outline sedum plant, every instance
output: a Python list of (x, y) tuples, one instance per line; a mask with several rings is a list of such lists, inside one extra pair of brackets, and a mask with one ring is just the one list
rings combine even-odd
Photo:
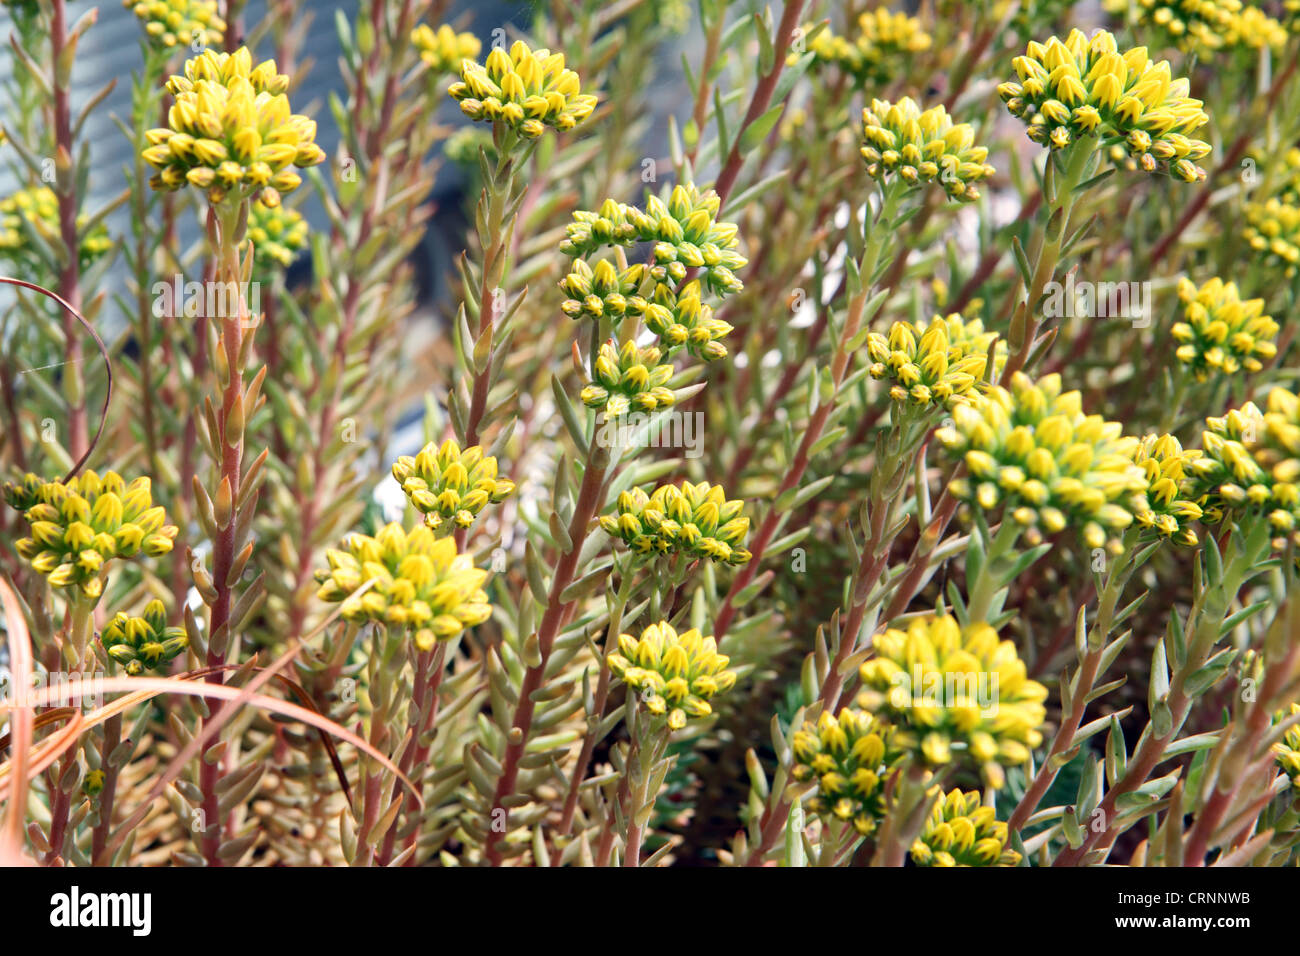
[[(1300, 409), (1293, 314), (1300, 294), (1300, 37), (1293, 3), (827, 3), (548, 3), (509, 24), (455, 17), (447, 2), (367, 0), (335, 17), (339, 62), (312, 64), (304, 38), (311, 4), (281, 0), (260, 17), (238, 2), (126, 2), (139, 50), (121, 65), (129, 165), (109, 170), (87, 130), (109, 92), (72, 96), (92, 66), (75, 51), (101, 28), (59, 0), (7, 5), (15, 53), (0, 117), (10, 194), (0, 197), (0, 434), (0, 593), (5, 661), (48, 689), (0, 706), (0, 854), (54, 866), (1294, 866), (1300, 840), (1297, 549), (1300, 544)], [(57, 678), (102, 689), (68, 709), (50, 688)], [(429, 232), (454, 257), (437, 267), (416, 253)]]

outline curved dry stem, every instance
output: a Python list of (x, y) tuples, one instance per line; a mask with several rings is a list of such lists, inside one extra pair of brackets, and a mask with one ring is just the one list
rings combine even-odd
[(107, 347), (98, 333), (85, 317), (74, 307), (59, 295), (37, 284), (28, 281), (7, 276), (0, 276), (0, 283), (20, 286), (48, 297), (77, 320), (93, 339), (104, 361), (107, 377), (107, 384), (99, 427), (83, 453), (62, 480), (65, 483), (71, 480), (82, 468), (101, 440), (107, 421), (113, 390), (113, 372), (111, 359)]

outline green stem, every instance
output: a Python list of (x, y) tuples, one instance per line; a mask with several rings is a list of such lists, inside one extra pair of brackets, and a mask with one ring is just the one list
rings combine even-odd
[[(651, 718), (645, 714), (636, 714), (637, 725), (627, 757), (624, 773), (631, 779), (626, 817), (627, 829), (625, 839), (624, 867), (639, 867), (641, 863), (641, 850), (647, 822), (652, 814), (658, 794), (652, 783), (656, 776), (655, 769), (666, 751), (670, 734), (665, 717)], [(631, 709), (639, 705), (631, 698), (628, 705)]]
[(1060, 154), (1050, 154), (1044, 173), (1044, 190), (1047, 203), (1047, 223), (1038, 235), (1033, 266), (1025, 297), (1017, 304), (1011, 320), (1008, 341), (1011, 352), (1002, 376), (1002, 382), (1009, 381), (1011, 375), (1024, 368), (1030, 356), (1041, 324), (1034, 312), (1048, 282), (1052, 281), (1071, 227), (1073, 215), (1081, 195), (1078, 187), (1084, 180), (1097, 147), (1097, 139), (1093, 136), (1076, 141)]
[[(997, 532), (987, 543), (985, 557), (974, 582), (968, 585), (967, 613), (970, 621), (988, 621), (991, 615), (996, 613), (993, 605), (1001, 603), (1000, 598), (1005, 596), (1006, 562), (1008, 556), (1014, 555), (1021, 528), (1009, 515), (1005, 515)], [(986, 528), (981, 528), (974, 533), (984, 536), (988, 533)]]

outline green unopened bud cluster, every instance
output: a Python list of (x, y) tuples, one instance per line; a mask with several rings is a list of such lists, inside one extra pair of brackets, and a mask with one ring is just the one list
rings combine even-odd
[(1008, 848), (1009, 837), (1006, 824), (996, 820), (994, 807), (981, 805), (981, 794), (977, 791), (964, 792), (955, 788), (946, 795), (940, 794), (929, 815), (920, 835), (911, 847), (910, 855), (918, 866), (951, 867), (1018, 866), (1021, 859), (1020, 853)]
[(617, 499), (615, 513), (600, 517), (601, 527), (610, 535), (624, 542), (635, 554), (646, 555), (680, 554), (736, 565), (747, 563), (753, 555), (743, 546), (749, 530), (749, 518), (743, 514), (743, 501), (726, 499), (723, 487), (705, 482), (694, 483), (660, 485), (649, 495), (637, 487), (621, 493)]
[(817, 789), (806, 802), (811, 812), (826, 819), (835, 819), (851, 824), (861, 835), (870, 836), (886, 814), (885, 781), (892, 766), (904, 752), (894, 744), (892, 726), (866, 712), (851, 708), (842, 708), (836, 718), (824, 710), (815, 723), (807, 720), (792, 738), (793, 778), (800, 782), (816, 782)]
[(894, 402), (926, 407), (934, 404), (946, 408), (963, 403), (981, 386), (986, 375), (990, 348), (997, 342), (993, 373), (997, 375), (1005, 363), (1006, 346), (995, 333), (986, 332), (978, 319), (966, 320), (958, 313), (943, 317), (935, 315), (927, 327), (921, 328), (907, 320), (894, 322), (887, 334), (871, 333), (867, 340), (867, 352), (872, 361), (869, 372), (873, 378), (893, 382), (889, 395)]
[(282, 269), (290, 266), (301, 251), (306, 248), (308, 241), (308, 224), (300, 213), (281, 204), (271, 208), (258, 200), (250, 205), (246, 236), (256, 250), (255, 269), (270, 264)]
[(593, 377), (581, 391), (580, 398), (587, 407), (601, 410), (611, 419), (626, 415), (629, 411), (650, 412), (674, 405), (676, 394), (666, 384), (674, 375), (673, 365), (663, 361), (664, 354), (657, 346), (639, 347), (631, 339), (618, 348), (611, 338), (601, 345), (593, 368)]
[(960, 500), (989, 512), (1002, 507), (1016, 524), (1033, 531), (1032, 539), (1076, 526), (1090, 549), (1106, 546), (1109, 534), (1127, 528), (1133, 521), (1134, 496), (1147, 490), (1143, 471), (1133, 461), (1138, 439), (1122, 435), (1122, 424), (1083, 413), (1078, 391), (1062, 392), (1060, 375), (1050, 374), (1035, 382), (1019, 371), (1012, 377), (1009, 389), (996, 386), (953, 409), (954, 426), (941, 429), (935, 435), (950, 452), (961, 456), (970, 475), (950, 482), (949, 491)]
[(666, 354), (684, 346), (690, 354), (705, 361), (717, 361), (728, 354), (721, 340), (733, 330), (731, 325), (714, 317), (712, 308), (702, 300), (702, 290), (698, 280), (690, 282), (677, 291), (665, 282), (655, 282), (650, 299), (641, 294), (641, 288), (651, 272), (646, 265), (636, 264), (620, 270), (606, 259), (597, 260), (594, 266), (579, 258), (574, 260), (570, 273), (561, 282), (561, 288), (571, 297), (562, 303), (561, 309), (572, 318), (620, 319), (626, 316), (637, 316), (657, 337)]
[(433, 76), (459, 72), (463, 60), (476, 60), (481, 50), (481, 42), (474, 34), (467, 32), (459, 33), (447, 24), (440, 25), (436, 31), (428, 24), (421, 24), (412, 31), (410, 40)]
[(978, 183), (991, 177), (995, 171), (987, 162), (988, 148), (974, 145), (974, 129), (968, 124), (955, 124), (942, 104), (923, 110), (908, 96), (895, 103), (876, 99), (862, 113), (864, 144), (860, 150), (870, 176), (883, 184), (899, 180), (913, 186), (929, 183), (939, 183), (951, 199), (971, 202), (980, 196)]
[(170, 553), (179, 528), (166, 524), (165, 508), (153, 504), (149, 477), (138, 477), (127, 485), (116, 472), (108, 471), (101, 477), (91, 469), (65, 483), (45, 480), (29, 473), (21, 483), (6, 483), (3, 496), (10, 506), (22, 512), (30, 527), (30, 536), (17, 540), (15, 550), (54, 587), (75, 590), (87, 599), (96, 600), (102, 595), (106, 565), (115, 558), (129, 559), (141, 554), (154, 557)]
[[(396, 628), (406, 628), (419, 650), (430, 650), (437, 641), (451, 640), (465, 629), (486, 622), (493, 612), (482, 586), (488, 573), (473, 566), (470, 556), (459, 554), (452, 537), (437, 538), (423, 523), (406, 532), (398, 523), (389, 523), (375, 537), (354, 533), (345, 538), (344, 549), (327, 550), (328, 569), (316, 571), (319, 599), (341, 605), (341, 617), (352, 622), (370, 621)], [(370, 588), (359, 594), (353, 593), (372, 581)]]
[(1029, 760), (1032, 750), (1041, 744), (1047, 688), (1030, 678), (1013, 642), (999, 639), (997, 632), (985, 622), (972, 622), (964, 628), (949, 614), (915, 618), (905, 630), (890, 628), (873, 637), (875, 656), (862, 664), (858, 672), (864, 688), (856, 703), (894, 726), (894, 740), (899, 748), (914, 753), (925, 765), (938, 768), (966, 760), (978, 768), (986, 784), (996, 789), (1004, 785), (1003, 767), (1018, 766)]
[(1190, 463), (1193, 493), (1210, 496), (1205, 509), (1208, 517), (1223, 512), (1264, 514), (1281, 539), (1289, 535), (1300, 544), (1300, 397), (1285, 388), (1276, 387), (1269, 391), (1264, 412), (1251, 401), (1221, 417), (1208, 417), (1201, 437), (1203, 454)]
[(1216, 276), (1199, 288), (1187, 278), (1181, 279), (1177, 290), (1184, 307), (1184, 320), (1175, 324), (1170, 331), (1180, 344), (1175, 354), (1179, 362), (1188, 368), (1200, 382), (1218, 374), (1231, 375), (1242, 370), (1252, 373), (1260, 371), (1264, 363), (1278, 354), (1274, 340), (1279, 330), (1278, 323), (1263, 313), (1264, 299), (1241, 300), (1235, 283), (1223, 281)]
[(682, 729), (690, 718), (706, 717), (712, 713), (710, 699), (734, 686), (737, 674), (727, 669), (729, 657), (717, 653), (716, 641), (693, 628), (679, 633), (665, 620), (645, 628), (639, 639), (625, 633), (618, 637), (618, 651), (609, 654), (607, 659), (611, 672), (640, 694), (641, 703), (654, 715), (667, 715), (667, 725), (672, 730)]
[[(58, 197), (48, 186), (33, 186), (20, 189), (0, 200), (0, 257), (22, 264), (35, 255), (33, 243), (26, 230), (30, 230), (47, 243), (58, 242), (61, 235)], [(111, 250), (114, 244), (105, 225), (101, 223), (81, 235), (80, 261), (83, 267)], [(85, 216), (78, 218), (79, 233), (85, 221)]]
[(166, 625), (166, 611), (161, 601), (152, 600), (145, 607), (142, 616), (130, 616), (119, 611), (105, 626), (100, 636), (101, 643), (109, 657), (123, 666), (128, 675), (136, 677), (148, 669), (160, 670), (186, 650), (190, 643), (184, 627)]
[(429, 443), (415, 456), (400, 456), (392, 467), (392, 474), (413, 506), (424, 515), (426, 526), (437, 531), (469, 527), (488, 504), (501, 502), (515, 492), (514, 481), (497, 476), (497, 458), (485, 455), (481, 446), (472, 446), (462, 450), (455, 441), (448, 439), (439, 446)]
[(470, 57), (460, 61), (461, 81), (450, 86), (448, 93), (472, 120), (500, 123), (527, 139), (537, 139), (549, 126), (558, 130), (571, 130), (591, 115), (598, 100), (595, 96), (581, 93), (579, 74), (566, 68), (564, 55), (544, 49), (532, 50), (524, 41), (516, 41), (508, 51), (494, 47), (482, 66)]
[(1152, 62), (1145, 46), (1119, 53), (1114, 35), (1100, 30), (1090, 39), (1077, 28), (1063, 41), (1054, 36), (1044, 43), (1030, 41), (1025, 54), (1012, 61), (1020, 81), (1001, 84), (997, 90), (1010, 112), (1026, 123), (1031, 140), (1061, 150), (1080, 137), (1099, 136), (1104, 146), (1121, 142), (1145, 172), (1161, 171), (1188, 183), (1206, 179), (1206, 172), (1195, 163), (1212, 151), (1209, 144), (1190, 135), (1208, 121), (1202, 101), (1189, 97), (1189, 80), (1173, 78), (1168, 61)]
[(571, 318), (618, 319), (628, 315), (640, 316), (648, 303), (640, 294), (641, 285), (647, 274), (647, 266), (636, 264), (620, 269), (608, 260), (600, 259), (593, 266), (583, 259), (574, 259), (568, 275), (560, 282), (560, 286), (569, 297), (561, 305), (562, 311)]
[(267, 206), (278, 206), (281, 196), (299, 187), (302, 178), (290, 167), (309, 167), (324, 162), (324, 153), (315, 142), (316, 123), (305, 116), (292, 114), (286, 94), (290, 77), (278, 73), (273, 59), (254, 67), (247, 47), (232, 53), (208, 51), (186, 62), (184, 74), (172, 76), (165, 86), (175, 99), (167, 114), (168, 126), (148, 131), (143, 158), (159, 171), (150, 180), (155, 189), (178, 190), (189, 183), (205, 191), (209, 201), (217, 205), (229, 197), (237, 201), (256, 196)]
[(226, 24), (219, 15), (218, 3), (214, 0), (123, 0), (123, 7), (133, 12), (142, 25), (151, 42), (164, 50), (184, 45), (196, 49), (220, 46), (226, 29)]
[(654, 243), (650, 277), (657, 282), (681, 283), (690, 269), (703, 269), (703, 283), (718, 296), (742, 291), (743, 285), (734, 273), (749, 261), (736, 250), (739, 244), (737, 225), (719, 221), (720, 199), (712, 190), (701, 191), (692, 183), (675, 185), (666, 204), (657, 195), (648, 198), (645, 210), (608, 200), (595, 212), (576, 210), (560, 248), (566, 255), (584, 257), (604, 246), (628, 246), (642, 242)]

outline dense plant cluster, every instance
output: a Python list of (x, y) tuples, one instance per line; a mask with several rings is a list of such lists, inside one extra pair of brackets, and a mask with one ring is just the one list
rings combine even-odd
[[(0, 200), (0, 601), (11, 686), (42, 688), (0, 701), (0, 861), (53, 865), (662, 866), (1294, 865), (1300, 827), (1300, 416), (1294, 316), (1300, 303), (1300, 13), (1296, 3), (943, 0), (917, 5), (786, 0), (760, 12), (734, 0), (540, 3), (527, 23), (466, 22), (440, 0), (368, 1), (337, 19), (341, 92), (315, 117), (302, 29), (309, 3), (282, 0), (257, 24), (238, 3), (125, 1), (142, 33), (121, 128), (132, 149), (125, 171), (98, 164), (85, 124), (110, 91), (71, 98), (96, 18), (69, 19), (66, 0), (6, 4), (14, 45), (0, 153), (17, 186)], [(417, 274), (435, 178), (450, 164), (468, 181), (464, 251), (442, 277)], [(89, 681), (110, 699), (65, 705)], [(450, 302), (416, 296), (446, 279)], [(681, 76), (665, 69), (687, 33)]]

